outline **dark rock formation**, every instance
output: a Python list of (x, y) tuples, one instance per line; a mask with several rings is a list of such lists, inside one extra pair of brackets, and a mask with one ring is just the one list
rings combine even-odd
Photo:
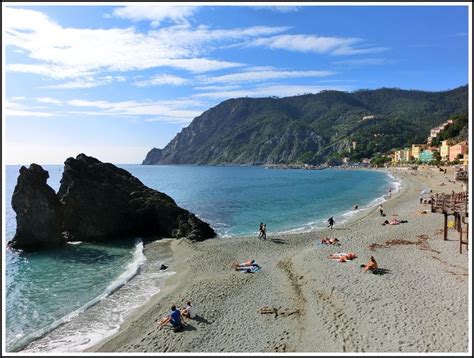
[(62, 206), (56, 194), (52, 188), (47, 185), (47, 180), (50, 174), (37, 164), (31, 164), (29, 168), (22, 166), (12, 198), (12, 206), (17, 215), (17, 227), (16, 234), (12, 241), (9, 243), (11, 247), (20, 249), (29, 250), (57, 247), (66, 244), (62, 234)]
[(215, 232), (208, 225), (186, 210), (177, 206), (173, 199), (165, 194), (149, 188), (144, 185), (135, 177), (128, 172), (109, 163), (103, 163), (96, 159), (80, 153), (76, 158), (68, 158), (65, 162), (64, 172), (58, 194), (64, 205), (64, 229), (70, 233), (76, 240), (104, 240), (116, 237), (141, 236), (184, 237), (194, 240), (202, 240), (215, 236)]
[[(147, 187), (128, 172), (109, 163), (104, 163), (80, 153), (76, 158), (70, 158), (66, 160), (60, 188), (57, 195), (45, 184), (48, 173), (39, 166), (32, 164), (36, 179), (32, 180), (23, 167), (15, 192), (22, 192), (21, 196), (15, 195), (13, 208), (17, 212), (18, 224), (15, 247), (27, 249), (37, 242), (38, 233), (47, 238), (52, 235), (51, 241), (58, 242), (58, 236), (62, 232), (72, 240), (87, 241), (103, 241), (129, 237), (164, 237), (187, 238), (198, 241), (216, 236), (214, 230), (207, 224), (188, 211), (180, 207), (167, 195)], [(30, 207), (35, 209), (26, 216), (21, 213)], [(48, 207), (46, 203), (46, 193), (48, 193)], [(23, 182), (32, 183), (26, 186)], [(41, 180), (42, 184), (35, 184)]]

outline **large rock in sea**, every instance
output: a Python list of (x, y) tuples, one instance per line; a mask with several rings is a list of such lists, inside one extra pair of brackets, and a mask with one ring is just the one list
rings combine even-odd
[(165, 194), (147, 187), (138, 179), (128, 172), (109, 163), (103, 163), (96, 159), (80, 153), (76, 158), (68, 158), (65, 162), (64, 172), (58, 194), (64, 205), (64, 229), (70, 233), (76, 240), (104, 240), (112, 237), (144, 236), (185, 237), (195, 240), (202, 240), (215, 236), (214, 230), (207, 224), (188, 211), (179, 207), (172, 198)]
[(57, 195), (51, 187), (47, 185), (47, 180), (50, 174), (37, 164), (31, 164), (28, 170), (24, 165), (20, 169), (20, 174), (12, 198), (12, 206), (17, 215), (17, 229), (14, 237), (9, 246), (14, 248), (28, 250), (57, 247), (65, 244), (65, 240), (62, 234), (62, 206)]
[[(163, 237), (186, 238), (198, 241), (207, 239), (216, 235), (213, 229), (207, 224), (188, 211), (178, 206), (172, 198), (165, 194), (147, 187), (138, 179), (125, 170), (108, 163), (103, 163), (96, 159), (80, 153), (76, 158), (68, 158), (65, 162), (64, 170), (57, 196), (60, 209), (61, 226), (59, 232), (65, 232), (69, 240), (86, 241), (108, 241), (116, 239), (132, 237)], [(36, 230), (52, 230), (42, 218), (42, 214), (38, 212), (30, 215), (23, 223), (27, 228), (32, 223), (38, 221), (45, 224), (39, 225)], [(28, 198), (36, 205), (38, 195), (30, 189)], [(16, 247), (23, 248), (23, 241), (18, 241)], [(35, 238), (31, 236), (28, 240), (34, 242)], [(55, 195), (53, 190), (48, 187), (52, 195)]]

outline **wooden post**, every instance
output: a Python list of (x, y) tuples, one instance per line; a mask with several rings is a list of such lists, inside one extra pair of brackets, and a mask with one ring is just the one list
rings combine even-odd
[(444, 213), (444, 241), (448, 240), (447, 239), (448, 227), (448, 217), (447, 213)]

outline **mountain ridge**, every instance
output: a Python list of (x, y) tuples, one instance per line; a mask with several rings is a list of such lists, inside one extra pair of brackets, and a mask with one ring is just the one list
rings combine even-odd
[(317, 93), (279, 98), (274, 97), (256, 98), (235, 98), (226, 100), (207, 110), (197, 117), (162, 149), (154, 148), (148, 153), (142, 165), (163, 164), (233, 165), (238, 164), (254, 165), (299, 163), (320, 164), (344, 155), (357, 159), (425, 140), (431, 128), (446, 120), (450, 116), (468, 112), (468, 86), (464, 85), (451, 90), (432, 92), (391, 88), (382, 88), (374, 90), (362, 89), (352, 92), (346, 92), (330, 90)]

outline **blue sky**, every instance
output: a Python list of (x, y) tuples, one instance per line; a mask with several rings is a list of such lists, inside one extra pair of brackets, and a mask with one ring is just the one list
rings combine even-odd
[(3, 157), (6, 164), (61, 164), (68, 157), (82, 152), (111, 163), (140, 163), (152, 147), (162, 148), (195, 117), (224, 100), (237, 97), (288, 96), (330, 89), (349, 91), (365, 88), (393, 87), (437, 91), (451, 89), (468, 83), (468, 6), (462, 6), (190, 6), (169, 6), (146, 4), (130, 6), (15, 6), (3, 3), (3, 39), (5, 58), (3, 72), (5, 84)]

